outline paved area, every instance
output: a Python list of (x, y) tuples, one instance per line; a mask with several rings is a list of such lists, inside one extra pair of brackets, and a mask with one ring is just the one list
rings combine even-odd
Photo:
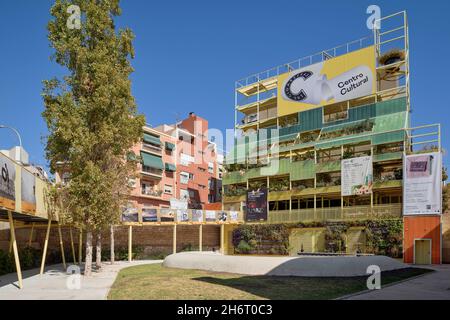
[(186, 252), (168, 256), (164, 261), (163, 265), (167, 267), (187, 269), (193, 269), (251, 275), (295, 276), (312, 277), (343, 277), (366, 276), (368, 267), (372, 265), (376, 265), (380, 267), (381, 271), (386, 271), (407, 268), (409, 266), (390, 258), (382, 256), (370, 256), (358, 257), (354, 256), (334, 257), (266, 257), (244, 256), (225, 256), (217, 253), (203, 252)]
[(397, 284), (387, 287), (383, 289), (369, 292), (347, 298), (347, 300), (450, 300), (450, 265), (442, 265), (440, 266), (433, 266), (428, 268), (434, 269), (436, 272)]
[[(108, 293), (115, 280), (118, 273), (121, 269), (133, 266), (145, 264), (161, 263), (163, 261), (157, 260), (152, 261), (117, 262), (113, 265), (104, 262), (101, 272), (94, 272), (92, 277), (88, 278), (82, 277), (72, 277), (64, 271), (62, 265), (58, 265), (47, 267), (44, 275), (40, 277), (38, 269), (24, 272), (23, 281), (23, 289), (18, 289), (16, 274), (11, 274), (0, 277), (0, 300), (102, 300), (106, 299)], [(80, 289), (69, 289), (69, 287), (75, 288), (77, 285), (77, 279), (79, 279)]]

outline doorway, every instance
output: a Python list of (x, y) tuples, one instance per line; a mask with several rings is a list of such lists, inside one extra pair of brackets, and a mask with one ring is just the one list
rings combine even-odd
[(421, 265), (430, 265), (431, 263), (431, 253), (432, 243), (431, 239), (416, 239), (414, 245), (414, 264)]

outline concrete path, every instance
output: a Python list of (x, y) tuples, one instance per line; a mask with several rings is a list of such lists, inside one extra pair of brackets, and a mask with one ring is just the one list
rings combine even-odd
[(247, 256), (227, 256), (216, 253), (201, 252), (186, 252), (168, 256), (164, 261), (163, 266), (173, 268), (192, 269), (250, 275), (292, 276), (313, 277), (345, 277), (366, 276), (368, 267), (372, 265), (376, 265), (380, 267), (381, 271), (387, 271), (401, 269), (409, 267), (409, 266), (390, 258), (383, 256), (366, 256), (360, 257), (352, 256), (330, 257), (309, 256), (293, 257), (269, 257)]
[(442, 265), (440, 266), (433, 266), (428, 268), (434, 269), (436, 272), (393, 285), (380, 290), (372, 291), (358, 295), (351, 296), (346, 300), (450, 300), (450, 265)]
[[(68, 289), (67, 283), (70, 276), (63, 269), (62, 265), (49, 266), (46, 270), (45, 274), (41, 277), (37, 269), (24, 272), (23, 281), (23, 289), (18, 289), (17, 284), (17, 278), (16, 274), (12, 274), (0, 276), (0, 300), (105, 300), (109, 291), (114, 282), (119, 271), (125, 268), (145, 264), (161, 263), (163, 261), (157, 260), (150, 261), (117, 262), (113, 265), (104, 262), (101, 272), (94, 272), (92, 277), (88, 278), (81, 277), (80, 285), (80, 290), (72, 290)], [(71, 281), (72, 285), (77, 281)]]

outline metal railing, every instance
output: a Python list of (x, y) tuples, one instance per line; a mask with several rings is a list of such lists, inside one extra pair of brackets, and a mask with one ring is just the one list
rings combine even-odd
[(284, 73), (292, 71), (312, 65), (330, 59), (330, 57), (336, 57), (374, 45), (374, 40), (373, 36), (368, 36), (325, 50), (319, 52), (275, 67), (249, 76), (235, 82), (235, 88), (237, 89), (248, 86), (266, 79), (272, 78)]
[(361, 220), (377, 218), (397, 218), (402, 216), (402, 204), (391, 204), (389, 205), (365, 206), (343, 207), (345, 208), (338, 207), (307, 209), (301, 209), (277, 211), (269, 211), (267, 223), (285, 223), (308, 222), (320, 222), (338, 220)]

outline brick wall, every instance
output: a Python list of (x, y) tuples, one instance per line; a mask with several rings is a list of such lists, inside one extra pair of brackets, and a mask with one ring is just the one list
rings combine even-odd
[[(147, 226), (145, 227), (133, 227), (133, 248), (140, 247), (148, 254), (157, 253), (171, 253), (173, 246), (173, 226)], [(199, 226), (187, 226), (177, 225), (177, 251), (181, 251), (189, 246), (194, 250), (198, 250), (199, 240)], [(211, 225), (203, 225), (203, 250), (219, 249), (220, 245), (220, 227)], [(128, 227), (115, 227), (115, 246), (116, 250), (121, 249), (126, 250), (128, 247)], [(32, 242), (32, 246), (38, 249), (42, 249), (45, 239), (45, 228), (35, 228), (33, 233)], [(16, 237), (18, 241), (19, 248), (27, 246), (29, 241), (31, 228), (16, 229)], [(52, 228), (49, 240), (49, 249), (59, 251), (59, 241), (57, 228)], [(0, 230), (0, 250), (7, 250), (9, 246), (9, 229)], [(70, 232), (68, 228), (62, 228), (62, 232), (65, 250), (67, 252), (71, 252), (70, 237)], [(102, 234), (102, 248), (109, 251), (110, 243), (110, 236), (109, 231)], [(74, 229), (72, 233), (76, 252), (78, 256), (79, 232)], [(85, 241), (85, 237), (83, 237), (83, 242)], [(95, 238), (93, 242), (95, 246)]]

